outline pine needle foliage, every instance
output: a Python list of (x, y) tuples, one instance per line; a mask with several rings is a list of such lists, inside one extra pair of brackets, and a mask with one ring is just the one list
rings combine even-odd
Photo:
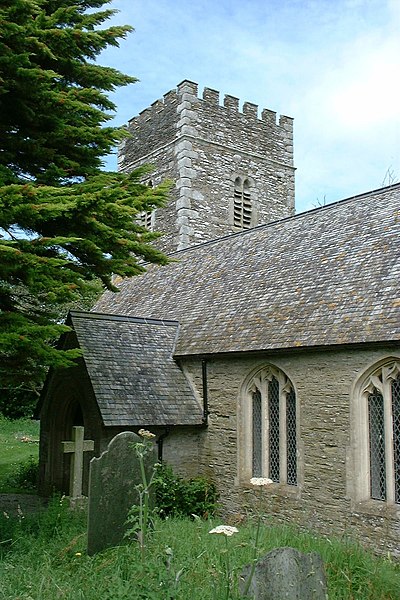
[(128, 26), (101, 27), (116, 11), (102, 8), (109, 2), (102, 0), (4, 0), (0, 6), (0, 136), (1, 140), (0, 165), (0, 389), (15, 388), (33, 389), (41, 384), (47, 368), (69, 366), (78, 353), (74, 350), (60, 350), (55, 347), (56, 340), (67, 328), (61, 320), (67, 306), (81, 304), (104, 288), (114, 290), (112, 275), (133, 276), (143, 271), (143, 262), (167, 263), (167, 258), (150, 244), (157, 237), (139, 224), (138, 216), (164, 204), (169, 185), (152, 188), (144, 184), (148, 168), (143, 167), (129, 175), (101, 171), (103, 159), (127, 133), (125, 129), (106, 125), (116, 108), (108, 95), (118, 87), (135, 82), (134, 78), (97, 63), (98, 54), (109, 46), (116, 46), (132, 29)]
[(117, 26), (101, 29), (101, 25), (114, 14), (114, 10), (93, 11), (109, 2), (102, 0), (3, 0), (0, 10), (1, 33), (0, 54), (0, 103), (1, 108), (0, 135), (2, 142), (2, 177), (5, 183), (18, 182), (18, 178), (32, 177), (38, 183), (51, 184), (65, 182), (65, 178), (95, 174), (102, 163), (102, 157), (111, 151), (124, 132), (114, 127), (99, 127), (112, 118), (115, 106), (107, 95), (118, 87), (134, 82), (135, 78), (125, 75), (114, 69), (102, 66), (94, 62), (102, 50), (111, 45), (118, 46), (119, 39), (124, 38), (132, 28), (128, 26)]

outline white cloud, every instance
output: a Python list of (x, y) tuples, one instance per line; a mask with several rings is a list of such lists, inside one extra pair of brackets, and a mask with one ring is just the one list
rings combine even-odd
[(121, 44), (121, 49), (107, 51), (104, 56), (108, 63), (140, 78), (140, 83), (117, 92), (115, 98), (119, 111), (117, 123), (126, 121), (186, 78), (198, 81), (200, 94), (203, 86), (211, 87), (236, 96), (295, 118), (295, 163), (297, 167), (297, 206), (300, 211), (326, 196), (331, 201), (380, 186), (389, 167), (400, 180), (400, 96), (398, 78), (400, 63), (400, 0), (218, 0), (199, 0), (195, 3), (178, 0), (115, 0), (110, 5), (121, 10), (118, 21), (132, 23), (137, 31)]
[(400, 87), (397, 75), (400, 70), (400, 36), (398, 40), (392, 40), (382, 41), (378, 39), (365, 38), (358, 40), (348, 48), (343, 59), (342, 68), (330, 73), (329, 79), (325, 78), (323, 93), (325, 100), (325, 113), (330, 115), (332, 121), (335, 125), (336, 135), (338, 135), (337, 124), (341, 128), (346, 128), (350, 132), (365, 132), (378, 126), (400, 121)]

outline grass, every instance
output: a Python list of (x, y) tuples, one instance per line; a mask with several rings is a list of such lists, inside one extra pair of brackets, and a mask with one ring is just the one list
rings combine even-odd
[(17, 493), (22, 492), (26, 493), (27, 490), (21, 490), (21, 488), (13, 486), (8, 483), (9, 476), (15, 473), (21, 465), (25, 464), (29, 461), (30, 457), (37, 458), (39, 449), (39, 422), (28, 419), (22, 419), (13, 421), (6, 419), (0, 415), (0, 493)]
[[(229, 589), (229, 600), (239, 600), (238, 581), (243, 566), (250, 563), (252, 558), (255, 524), (251, 522), (238, 526), (239, 532), (228, 539), (221, 535), (209, 535), (209, 530), (222, 522), (217, 519), (207, 521), (184, 519), (156, 520), (154, 528), (149, 535), (143, 562), (138, 542), (134, 541), (89, 557), (86, 553), (86, 513), (72, 513), (68, 508), (65, 499), (54, 498), (47, 509), (35, 515), (20, 515), (14, 518), (0, 511), (0, 600), (99, 600), (160, 600), (226, 600)], [(267, 522), (261, 529), (257, 556), (262, 556), (275, 547), (290, 546), (305, 552), (317, 551), (321, 556), (326, 567), (329, 600), (400, 600), (400, 565), (387, 558), (378, 558), (347, 540), (329, 539), (304, 533), (289, 527), (274, 527)], [(38, 452), (38, 424), (28, 420), (8, 421), (0, 418), (0, 493), (26, 490), (6, 488), (5, 480)], [(226, 573), (229, 558), (229, 587)]]
[[(180, 519), (157, 520), (146, 549), (146, 560), (142, 564), (138, 542), (131, 542), (90, 557), (86, 555), (85, 514), (70, 513), (62, 499), (53, 499), (47, 511), (39, 515), (12, 520), (0, 514), (0, 562), (0, 600), (96, 600), (100, 597), (104, 600), (211, 600), (226, 599), (226, 560), (228, 547), (231, 578), (230, 600), (240, 599), (237, 583), (241, 569), (251, 561), (254, 527), (252, 523), (240, 526), (238, 534), (226, 539), (220, 535), (209, 535), (209, 530), (221, 522)], [(291, 546), (307, 552), (314, 550), (320, 553), (326, 566), (330, 600), (399, 600), (400, 580), (400, 566), (387, 559), (379, 559), (348, 542), (314, 537), (287, 527), (275, 527), (264, 525), (261, 531), (259, 552), (261, 556), (275, 547)]]

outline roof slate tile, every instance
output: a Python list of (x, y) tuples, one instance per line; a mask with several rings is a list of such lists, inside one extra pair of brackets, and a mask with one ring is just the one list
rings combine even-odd
[(77, 337), (105, 426), (197, 425), (202, 423), (202, 410), (186, 378), (172, 357), (179, 324), (125, 318), (75, 311), (71, 311), (70, 320)]
[(146, 318), (175, 319), (181, 324), (175, 352), (175, 356), (184, 355), (263, 350), (396, 340), (400, 339), (400, 239), (400, 183), (289, 218), (174, 253), (174, 262), (162, 267), (150, 265), (146, 274), (122, 281), (119, 285), (120, 294), (105, 293), (93, 309), (97, 311)]

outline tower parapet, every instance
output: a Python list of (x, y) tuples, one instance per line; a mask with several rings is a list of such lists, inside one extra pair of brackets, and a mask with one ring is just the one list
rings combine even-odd
[(259, 118), (259, 106), (246, 100), (240, 110), (238, 98), (226, 94), (221, 105), (219, 91), (205, 87), (200, 99), (197, 84), (185, 79), (174, 89), (129, 121), (128, 128), (132, 135), (121, 144), (119, 154), (119, 168), (126, 172), (144, 163), (151, 163), (156, 167), (152, 178), (154, 185), (166, 178), (175, 181), (175, 191), (166, 209), (158, 209), (154, 228), (167, 233), (161, 240), (162, 249), (169, 251), (225, 235), (231, 232), (291, 215), (294, 211), (293, 120), (282, 114), (278, 119), (275, 111), (263, 109)]

